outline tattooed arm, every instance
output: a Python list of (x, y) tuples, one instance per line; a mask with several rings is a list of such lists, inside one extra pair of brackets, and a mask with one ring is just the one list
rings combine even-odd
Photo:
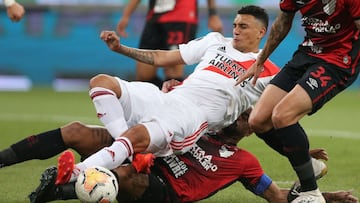
[(293, 19), (295, 15), (295, 13), (280, 12), (280, 13), (274, 22), (271, 28), (269, 36), (263, 49), (257, 60), (259, 63), (263, 64), (266, 60), (288, 34), (291, 28)]
[(182, 58), (179, 50), (172, 50), (168, 51), (162, 50), (151, 50), (139, 49), (126, 46), (121, 44), (119, 38), (114, 31), (101, 31), (100, 37), (107, 45), (112, 51), (116, 52), (134, 59), (141, 62), (160, 67), (163, 66), (171, 66), (181, 64), (185, 64)]

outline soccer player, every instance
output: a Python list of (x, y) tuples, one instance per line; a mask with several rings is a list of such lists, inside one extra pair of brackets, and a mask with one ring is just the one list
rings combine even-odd
[(269, 37), (266, 42), (263, 50), (253, 65), (243, 76), (239, 77), (239, 83), (249, 77), (254, 76), (254, 85), (262, 70), (263, 64), (271, 54), (286, 36), (291, 28), (294, 17), (298, 11), (302, 14), (301, 23), (304, 28), (305, 34), (304, 40), (298, 47), (292, 58), (280, 71), (263, 93), (252, 114), (249, 121), (251, 126), (259, 137), (263, 139), (268, 145), (281, 154), (286, 156), (300, 180), (302, 192), (294, 202), (305, 202), (323, 203), (324, 201), (318, 188), (313, 172), (308, 151), (309, 146), (308, 137), (298, 121), (305, 116), (314, 114), (336, 95), (351, 85), (357, 77), (360, 69), (359, 57), (360, 0), (325, 0), (321, 1), (315, 0), (302, 0), (298, 1), (288, 0), (281, 0), (280, 5), (281, 11), (272, 26)]
[[(154, 49), (169, 50), (178, 49), (178, 45), (193, 40), (196, 36), (199, 21), (198, 0), (168, 0), (164, 1), (154, 0), (148, 0), (148, 8), (145, 25), (142, 31), (139, 48), (144, 49)], [(139, 81), (144, 81), (151, 82), (161, 88), (162, 80), (157, 74), (157, 67), (155, 66), (137, 61), (136, 64), (136, 72), (135, 79)], [(123, 10), (123, 14), (118, 23), (117, 28), (118, 34), (122, 37), (127, 37), (126, 29), (129, 23), (130, 17), (139, 4), (140, 0), (130, 0)], [(216, 12), (215, 0), (207, 0), (207, 4), (209, 13), (208, 18), (208, 26), (212, 31), (222, 32), (222, 22)], [(183, 80), (184, 74), (184, 64), (177, 64), (163, 68), (165, 79), (166, 80), (172, 79)]]
[(17, 22), (21, 20), (25, 13), (25, 10), (23, 6), (15, 1), (16, 0), (4, 0), (4, 5), (6, 6), (7, 14), (11, 21)]
[[(256, 86), (251, 85), (247, 80), (240, 86), (235, 86), (236, 80), (253, 62), (260, 50), (259, 45), (266, 32), (268, 23), (268, 16), (265, 10), (257, 6), (245, 6), (239, 10), (234, 20), (233, 38), (226, 38), (218, 32), (213, 32), (201, 38), (179, 46), (179, 50), (166, 51), (160, 50), (148, 50), (132, 48), (121, 44), (119, 38), (114, 31), (102, 31), (100, 36), (111, 50), (143, 62), (158, 66), (178, 64), (198, 64), (194, 71), (182, 84), (177, 86), (169, 93), (163, 93), (154, 84), (142, 82), (130, 82), (101, 73), (90, 80), (90, 96), (94, 104), (98, 117), (116, 141), (112, 145), (99, 151), (75, 166), (70, 166), (74, 163), (66, 163), (67, 157), (59, 157), (59, 176), (56, 183), (60, 184), (75, 180), (79, 172), (92, 165), (99, 165), (112, 170), (135, 153), (144, 152), (144, 151), (153, 153), (157, 156), (164, 156), (174, 153), (184, 153), (207, 131), (216, 132), (233, 123), (243, 111), (255, 104), (266, 85), (280, 69), (269, 61), (264, 66), (264, 71)], [(73, 168), (72, 172), (67, 170)]]
[[(134, 202), (138, 203), (151, 202), (195, 202), (209, 197), (224, 188), (238, 181), (242, 183), (246, 189), (270, 202), (288, 202), (287, 198), (288, 190), (282, 190), (264, 173), (258, 161), (255, 156), (243, 149), (236, 147), (237, 143), (244, 137), (252, 133), (247, 122), (248, 117), (251, 110), (249, 109), (242, 114), (235, 123), (214, 135), (209, 134), (200, 138), (198, 142), (193, 146), (189, 152), (181, 155), (170, 155), (166, 157), (158, 158), (155, 161), (150, 174), (143, 173), (146, 168), (138, 168), (139, 165), (149, 165), (139, 162), (145, 161), (140, 158), (148, 156), (136, 154), (132, 165), (127, 164), (118, 167), (112, 171), (117, 176), (119, 185), (118, 202)], [(29, 196), (31, 203), (40, 203), (56, 200), (60, 200), (77, 199), (74, 189), (74, 182), (62, 185), (55, 185), (55, 180), (57, 173), (56, 167), (52, 167), (45, 170), (42, 176), (40, 186), (33, 192)], [(330, 202), (358, 203), (358, 199), (345, 190), (336, 192), (324, 193), (324, 197)], [(104, 128), (90, 128), (84, 125), (80, 131), (78, 127), (74, 128), (75, 132), (68, 130), (65, 132), (73, 134), (81, 132), (80, 136), (84, 136), (84, 139), (90, 138), (89, 134), (95, 134), (110, 137)], [(320, 161), (314, 163), (314, 166), (319, 177), (323, 175), (326, 169), (326, 165), (318, 165)], [(313, 150), (312, 155), (318, 158), (327, 159), (327, 155), (325, 151), (321, 150)], [(142, 170), (141, 174), (137, 172)]]

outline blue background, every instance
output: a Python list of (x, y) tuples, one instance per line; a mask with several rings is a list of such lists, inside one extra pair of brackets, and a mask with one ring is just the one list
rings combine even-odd
[[(28, 76), (34, 85), (49, 85), (53, 82), (55, 78), (67, 78), (72, 77), (89, 78), (98, 73), (102, 73), (115, 74), (127, 79), (132, 80), (134, 76), (135, 68), (135, 62), (131, 59), (120, 55), (110, 51), (104, 43), (99, 39), (99, 35), (102, 30), (114, 30), (121, 14), (121, 9), (105, 7), (101, 8), (91, 7), (86, 9), (70, 7), (43, 7), (45, 8), (28, 9), (25, 17), (20, 23), (13, 23), (7, 17), (5, 12), (0, 12), (0, 75), (24, 75)], [(290, 33), (270, 58), (274, 62), (280, 66), (282, 66), (290, 59), (293, 52), (302, 40), (303, 34), (299, 24), (300, 21), (298, 16)], [(129, 37), (121, 39), (123, 44), (131, 46), (137, 47), (138, 42), (144, 21), (145, 8), (139, 8), (132, 16), (128, 29)], [(237, 10), (224, 8), (218, 10), (224, 25), (224, 36), (232, 37), (232, 24)], [(203, 8), (200, 12), (200, 18), (201, 20), (197, 36), (201, 36), (209, 32), (207, 25), (207, 12)], [(277, 10), (270, 10), (271, 25), (276, 15)], [(193, 66), (186, 67), (186, 74), (192, 72)]]

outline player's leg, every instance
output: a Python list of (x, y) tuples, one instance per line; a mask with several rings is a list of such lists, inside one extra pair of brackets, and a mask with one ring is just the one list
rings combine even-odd
[(163, 81), (157, 74), (157, 70), (158, 68), (152, 65), (136, 61), (136, 71), (135, 80), (138, 81), (149, 82), (159, 87), (160, 88), (163, 82)]
[[(312, 107), (311, 97), (298, 85), (274, 108), (272, 119), (275, 128), (284, 146), (284, 155), (288, 158), (300, 181), (303, 191), (313, 191), (317, 190), (317, 184), (311, 162), (309, 151), (309, 142), (305, 132), (298, 122), (302, 117), (311, 111)], [(319, 191), (316, 192), (321, 196)]]
[(91, 125), (87, 125), (80, 122), (76, 121), (68, 124), (62, 127), (61, 128), (61, 133), (65, 144), (68, 148), (73, 149), (80, 155), (82, 159), (84, 159), (99, 150), (112, 144), (114, 140), (107, 130), (103, 126)]
[(60, 128), (40, 133), (36, 135), (32, 135), (21, 140), (13, 144), (9, 147), (5, 149), (0, 152), (0, 168), (3, 167), (8, 166), (30, 160), (35, 159), (46, 159), (51, 157), (60, 153), (67, 148), (63, 140)]
[(322, 197), (318, 189), (309, 153), (308, 154), (309, 142), (305, 132), (298, 122), (301, 118), (307, 114), (313, 114), (323, 106), (327, 102), (340, 92), (350, 85), (354, 80), (355, 76), (352, 75), (351, 71), (335, 67), (335, 66), (316, 59), (308, 58), (309, 59), (304, 58), (305, 62), (311, 60), (313, 65), (307, 66), (307, 71), (303, 74), (302, 78), (298, 80), (298, 85), (295, 86), (274, 109), (272, 119), (273, 123), (286, 150), (285, 154), (296, 172), (301, 184), (302, 193), (300, 195), (295, 201), (305, 198), (311, 198), (320, 200)]
[[(147, 126), (151, 126), (151, 131), (149, 134), (148, 128), (142, 124), (138, 124), (130, 128), (114, 141), (111, 146), (103, 148), (78, 164), (74, 165), (74, 157), (70, 151), (66, 151), (59, 157), (58, 164), (58, 176), (55, 184), (66, 184), (64, 183), (75, 181), (78, 176), (80, 172), (91, 166), (101, 166), (109, 169), (113, 169), (122, 164), (127, 158), (131, 157), (134, 153), (138, 153), (146, 151), (157, 150), (164, 149), (168, 144), (167, 135), (163, 133), (163, 132), (160, 126), (156, 124), (152, 125), (147, 123)], [(150, 145), (155, 139), (158, 143), (154, 146)]]
[[(271, 120), (274, 128), (268, 129), (257, 135), (266, 141), (266, 143), (281, 154), (286, 156), (299, 177), (302, 187), (307, 191), (311, 191), (317, 189), (317, 186), (309, 154), (309, 144), (305, 133), (302, 128), (297, 122), (303, 116), (311, 111), (312, 105), (311, 100), (305, 91), (301, 92), (295, 87), (296, 83), (304, 74), (308, 67), (308, 64), (317, 62), (309, 61), (306, 55), (305, 55), (300, 52), (298, 52), (289, 63), (279, 72), (271, 82), (271, 83), (278, 87), (278, 92), (282, 98), (277, 104), (270, 99), (270, 104), (274, 105), (271, 114)], [(317, 196), (321, 196), (320, 192), (317, 190)], [(297, 94), (291, 92), (295, 89)], [(285, 95), (284, 92), (290, 92)], [(279, 95), (273, 95), (278, 98)], [(287, 122), (288, 126), (283, 124)], [(280, 91), (282, 88), (283, 92)]]
[[(162, 179), (157, 175), (141, 173), (138, 173), (136, 168), (131, 164), (120, 166), (112, 170), (118, 181), (119, 185), (119, 190), (117, 198), (118, 202), (163, 202), (167, 199), (171, 200), (175, 198), (175, 195), (169, 196), (169, 194), (173, 194)], [(40, 203), (57, 200), (62, 200), (77, 199), (75, 191), (75, 182), (62, 185), (55, 185), (56, 173), (57, 175), (56, 167), (50, 167), (43, 172), (40, 179), (40, 184), (35, 191), (30, 194), (29, 197), (31, 203)], [(147, 159), (143, 160), (146, 156), (139, 157), (135, 155), (137, 161), (143, 162), (152, 161), (151, 159)], [(152, 164), (146, 164), (150, 166)]]
[(121, 88), (120, 84), (117, 79), (111, 76), (103, 74), (99, 74), (90, 80), (90, 89), (89, 93), (92, 100), (94, 104), (98, 117), (112, 136), (115, 139), (128, 129), (128, 126), (125, 119), (125, 113), (122, 104), (119, 100), (123, 93), (122, 86)]
[[(181, 44), (189, 42), (191, 40), (195, 39), (196, 36), (197, 26), (196, 24), (179, 22), (172, 22), (168, 23), (161, 23), (161, 28), (163, 35), (162, 39), (159, 43), (161, 49), (170, 50), (178, 49), (178, 45)], [(164, 70), (165, 80), (175, 79), (181, 81), (184, 79), (184, 65), (176, 65), (174, 66), (168, 67), (164, 67)]]
[(287, 92), (272, 84), (269, 84), (265, 89), (261, 96), (259, 100), (252, 111), (249, 118), (249, 124), (259, 138), (261, 138), (266, 144), (279, 153), (283, 155), (283, 146), (275, 130), (271, 119), (273, 111), (274, 106), (279, 103), (279, 102), (287, 93)]
[[(159, 45), (163, 39), (161, 30), (159, 30), (157, 23), (150, 22), (146, 22), (145, 26), (141, 35), (139, 46), (139, 48), (144, 49), (162, 49)], [(160, 88), (161, 88), (163, 81), (157, 74), (157, 69), (159, 68), (148, 64), (147, 64), (140, 62), (136, 62), (136, 66), (135, 79), (137, 81), (149, 82), (155, 85)]]
[(8, 148), (0, 152), (0, 166), (8, 166), (30, 160), (35, 159), (41, 159), (41, 160), (50, 158), (69, 148), (73, 149), (79, 153), (83, 158), (106, 146), (110, 146), (113, 140), (105, 128), (97, 126), (88, 126), (79, 122), (72, 122), (57, 129), (43, 132), (36, 135), (32, 135), (21, 140), (13, 144)]

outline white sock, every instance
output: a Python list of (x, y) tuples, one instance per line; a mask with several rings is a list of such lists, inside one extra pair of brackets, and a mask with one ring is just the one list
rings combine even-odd
[(71, 181), (75, 180), (81, 171), (85, 170), (87, 168), (94, 166), (101, 166), (111, 170), (119, 166), (124, 162), (126, 158), (133, 155), (133, 148), (131, 143), (129, 139), (125, 137), (121, 137), (117, 139), (113, 143), (110, 147), (106, 147), (97, 152), (86, 159), (82, 162), (79, 163), (75, 165), (72, 176), (70, 180)]
[(114, 139), (118, 138), (124, 132), (129, 128), (124, 117), (124, 110), (114, 92), (108, 89), (99, 87), (94, 87), (89, 92), (90, 96), (94, 104), (99, 119), (104, 125)]

